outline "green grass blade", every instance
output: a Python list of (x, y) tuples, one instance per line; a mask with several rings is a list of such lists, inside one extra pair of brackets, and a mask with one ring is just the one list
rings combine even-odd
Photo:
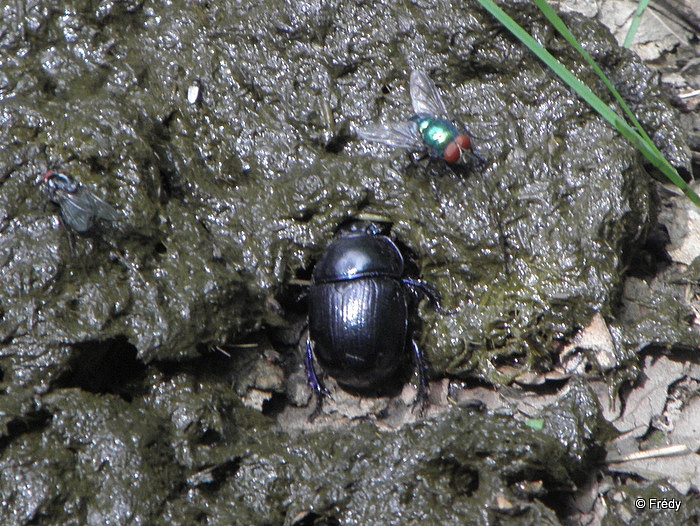
[(643, 14), (649, 4), (649, 0), (640, 0), (627, 33), (625, 40), (622, 47), (629, 48), (635, 35)]
[(652, 145), (653, 142), (636, 118), (633, 113), (619, 93), (609, 80), (601, 69), (591, 56), (583, 48), (568, 29), (563, 21), (548, 3), (544, 0), (534, 0), (545, 16), (560, 34), (566, 39), (568, 43), (578, 51), (601, 79), (621, 107), (628, 118), (640, 134)]
[(654, 145), (645, 133), (641, 134), (633, 128), (585, 85), (520, 26), (491, 0), (478, 0), (480, 4), (510, 31), (583, 99), (607, 121), (638, 148), (646, 158), (684, 192), (684, 193), (696, 206), (700, 207), (700, 198), (687, 184)]

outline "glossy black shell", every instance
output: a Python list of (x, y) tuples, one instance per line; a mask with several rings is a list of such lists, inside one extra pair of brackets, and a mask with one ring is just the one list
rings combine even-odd
[(328, 247), (313, 271), (309, 300), (309, 329), (316, 359), (326, 372), (335, 378), (341, 385), (360, 390), (378, 389), (382, 382), (394, 376), (407, 360), (408, 314), (405, 285), (402, 280), (404, 262), (400, 252), (391, 239), (385, 236), (362, 233), (352, 233), (336, 238)]

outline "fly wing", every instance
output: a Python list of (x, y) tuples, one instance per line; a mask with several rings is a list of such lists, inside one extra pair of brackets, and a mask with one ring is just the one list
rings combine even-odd
[(446, 108), (439, 93), (431, 79), (422, 71), (416, 70), (411, 72), (410, 81), (410, 92), (414, 113), (417, 115), (424, 115), (451, 119), (447, 112)]
[(67, 224), (79, 232), (84, 232), (92, 226), (94, 217), (98, 217), (105, 220), (114, 221), (119, 218), (117, 211), (110, 205), (81, 186), (73, 193), (63, 192), (62, 191), (59, 202), (62, 214)]
[(119, 214), (113, 207), (97, 196), (86, 190), (82, 189), (82, 197), (92, 211), (93, 215), (105, 220), (111, 221), (115, 221), (119, 219)]
[(65, 223), (74, 229), (79, 232), (84, 232), (92, 227), (94, 214), (86, 207), (85, 203), (76, 198), (76, 194), (64, 193), (58, 197), (57, 201), (61, 209), (61, 213), (64, 219)]
[(412, 121), (375, 125), (371, 125), (357, 130), (357, 133), (360, 138), (365, 140), (382, 143), (389, 146), (403, 148), (414, 151), (419, 151), (424, 149), (425, 147), (418, 129), (418, 124)]

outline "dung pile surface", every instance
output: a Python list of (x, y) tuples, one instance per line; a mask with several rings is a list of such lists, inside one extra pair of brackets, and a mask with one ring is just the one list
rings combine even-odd
[[(367, 517), (371, 506), (351, 480), (314, 502), (312, 485), (287, 485), (313, 471), (322, 481), (326, 462), (290, 462), (305, 450), (336, 458), (326, 431), (301, 449), (240, 407), (235, 394), (223, 394), (237, 371), (196, 365), (202, 348), (283, 323), (270, 302), (296, 272), (316, 260), (340, 223), (359, 213), (381, 214), (393, 222), (393, 234), (413, 253), (425, 279), (440, 289), (452, 317), (421, 310), (423, 346), (434, 376), (473, 374), (493, 381), (493, 360), (539, 360), (555, 341), (586, 325), (594, 311), (607, 312), (620, 286), (621, 255), (644, 237), (655, 216), (653, 192), (636, 151), (604, 123), (473, 2), (440, 3), (434, 7), (402, 2), (195, 3), (74, 2), (57, 7), (51, 2), (4, 8), (0, 31), (0, 366), (2, 373), (2, 471), (13, 476), (2, 484), (11, 506), (0, 511), (3, 523), (18, 524), (30, 520), (69, 524), (62, 503), (71, 502), (75, 523), (99, 523), (106, 516), (156, 523), (166, 508), (169, 524), (227, 515), (216, 506), (234, 506), (251, 522), (264, 502), (272, 520), (291, 522), (289, 499), (340, 517)], [(407, 80), (412, 69), (424, 69), (436, 83), (454, 117), (466, 125), (485, 164), (470, 173), (455, 173), (439, 163), (409, 164), (404, 152), (354, 140), (353, 127), (410, 118)], [(688, 161), (681, 134), (650, 73), (595, 23), (570, 17), (570, 25), (629, 100), (668, 157), (680, 167)], [(121, 212), (122, 219), (81, 236), (65, 229), (57, 209), (33, 182), (48, 167), (62, 167)], [(414, 472), (429, 471), (445, 493), (487, 466), (481, 461), (450, 450)], [(597, 84), (589, 72), (575, 65), (562, 40), (526, 6), (512, 1), (506, 8), (584, 81)], [(268, 471), (287, 470), (277, 485), (258, 487), (260, 500), (247, 502), (236, 486), (238, 469), (251, 482)], [(500, 466), (490, 474), (487, 495), (528, 475), (526, 470)], [(361, 437), (337, 450), (377, 459), (388, 455), (385, 443), (363, 454)], [(396, 493), (408, 516), (419, 518), (421, 502)], [(123, 472), (137, 465), (148, 481), (131, 486)], [(569, 483), (569, 466), (551, 478), (552, 487)], [(100, 471), (101, 485), (85, 484), (81, 472)], [(187, 91), (197, 80), (202, 88), (196, 104), (188, 102)], [(123, 494), (115, 512), (104, 495)], [(221, 488), (240, 502), (217, 502)], [(474, 519), (478, 505), (459, 511)], [(106, 424), (124, 414), (120, 428)]]

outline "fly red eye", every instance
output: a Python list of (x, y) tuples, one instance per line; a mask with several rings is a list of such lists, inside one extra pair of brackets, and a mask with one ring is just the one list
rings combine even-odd
[(463, 149), (467, 150), (471, 148), (471, 142), (469, 137), (465, 135), (459, 135), (455, 137), (455, 142)]
[(443, 156), (446, 161), (451, 163), (455, 162), (459, 159), (461, 154), (460, 150), (460, 146), (454, 141), (449, 143), (445, 149)]

